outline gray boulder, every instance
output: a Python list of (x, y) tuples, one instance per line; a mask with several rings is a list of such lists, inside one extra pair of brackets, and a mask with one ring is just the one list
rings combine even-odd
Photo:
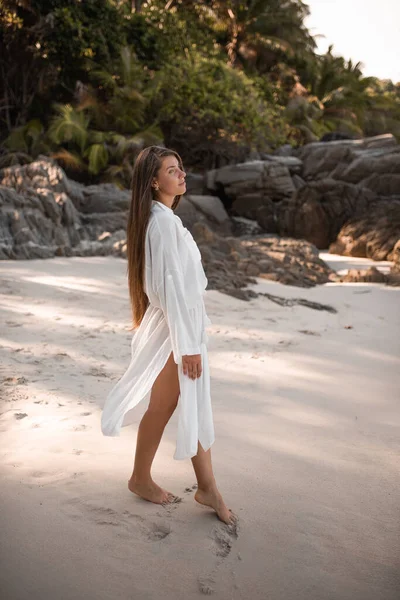
[(296, 191), (290, 200), (279, 208), (279, 234), (307, 240), (321, 249), (326, 249), (336, 238), (342, 226), (356, 214), (365, 213), (370, 205), (377, 200), (376, 195), (370, 190), (351, 184), (331, 179), (311, 182)]

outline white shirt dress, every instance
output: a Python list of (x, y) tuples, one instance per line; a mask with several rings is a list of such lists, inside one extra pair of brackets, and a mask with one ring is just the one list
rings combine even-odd
[[(180, 390), (177, 408), (178, 414), (178, 427), (174, 459), (179, 460), (196, 456), (199, 441), (206, 452), (215, 440), (210, 391), (210, 378), (207, 347), (208, 339), (205, 328), (212, 323), (206, 314), (203, 296), (208, 283), (201, 261), (201, 254), (193, 237), (173, 210), (160, 202), (152, 201), (152, 209), (146, 234), (145, 251), (145, 291), (150, 302), (140, 325), (134, 332), (131, 344), (131, 360), (127, 370), (108, 395), (102, 414), (101, 427), (103, 434), (109, 436), (119, 435), (126, 413), (143, 400), (148, 404), (153, 384), (172, 352), (178, 371)], [(183, 373), (182, 356), (200, 354), (202, 359), (202, 375), (193, 380)]]

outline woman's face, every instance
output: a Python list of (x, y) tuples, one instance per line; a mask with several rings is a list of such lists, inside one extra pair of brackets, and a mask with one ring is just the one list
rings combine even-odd
[(168, 156), (161, 159), (162, 163), (156, 177), (153, 182), (153, 186), (155, 190), (156, 197), (162, 200), (167, 200), (167, 198), (174, 198), (175, 196), (184, 194), (186, 190), (186, 185), (185, 181), (186, 173), (179, 166), (177, 158), (173, 156)]

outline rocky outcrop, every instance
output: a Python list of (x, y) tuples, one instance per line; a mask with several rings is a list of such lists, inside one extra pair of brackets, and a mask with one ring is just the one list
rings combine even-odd
[(383, 273), (375, 267), (370, 267), (369, 269), (361, 270), (351, 269), (344, 275), (339, 278), (339, 282), (364, 283), (381, 283), (392, 286), (400, 286), (400, 273), (391, 272), (389, 273)]
[(291, 177), (290, 167), (296, 173), (301, 167), (301, 161), (293, 157), (273, 157), (269, 160), (258, 160), (236, 165), (229, 165), (217, 170), (212, 170), (207, 173), (206, 182), (207, 189), (215, 193), (222, 190), (227, 197), (232, 199), (237, 199), (244, 195), (259, 191), (262, 196), (278, 200), (291, 195), (295, 189)]
[[(318, 248), (352, 256), (364, 256), (377, 260), (398, 260), (397, 242), (400, 238), (400, 149), (391, 135), (366, 140), (346, 140), (312, 143), (295, 152), (289, 148), (276, 155), (263, 155), (255, 160), (210, 171), (204, 175), (188, 174), (188, 190), (175, 211), (183, 223), (198, 239), (210, 285), (223, 290), (240, 290), (249, 279), (259, 276), (294, 285), (307, 286), (334, 280), (334, 274), (318, 257)], [(67, 178), (63, 170), (45, 156), (34, 163), (5, 169), (0, 173), (0, 259), (48, 258), (56, 255), (83, 256), (113, 254), (124, 257), (126, 250), (125, 232), (131, 193), (109, 184), (84, 186)]]
[[(130, 198), (129, 192), (108, 184), (87, 187), (67, 179), (63, 170), (50, 160), (44, 157), (35, 163), (6, 169), (1, 173), (0, 198), (0, 258), (9, 259), (50, 258), (54, 256), (85, 256), (113, 254), (126, 257), (126, 236), (125, 231)], [(189, 194), (182, 198), (176, 212), (198, 241), (210, 287), (245, 299), (252, 294), (242, 289), (257, 276), (297, 286), (307, 287), (328, 281), (335, 275), (318, 256), (318, 250), (309, 242), (278, 238), (274, 236), (254, 236), (261, 230), (254, 221), (239, 216), (236, 221), (230, 218), (221, 200), (215, 196)], [(268, 168), (255, 167), (252, 172), (266, 184), (275, 198), (289, 193), (282, 179), (276, 184), (272, 184), (271, 174), (277, 166), (281, 173), (297, 168), (298, 162), (285, 160), (269, 162)], [(259, 218), (265, 223), (268, 216), (268, 204)], [(251, 235), (245, 239), (240, 239), (232, 235), (238, 233)]]
[(395, 245), (393, 250), (390, 256), (390, 261), (392, 259), (393, 263), (392, 270), (391, 268), (392, 273), (399, 273), (400, 275), (400, 238)]
[(113, 252), (113, 244), (125, 235), (127, 209), (129, 205), (129, 193), (109, 184), (85, 187), (68, 179), (63, 170), (47, 157), (41, 157), (39, 161), (26, 165), (7, 168), (2, 171), (0, 181), (0, 258), (24, 259), (35, 258), (48, 258), (58, 255), (85, 255), (108, 254)]
[[(365, 164), (369, 161), (398, 151), (398, 145), (394, 136), (388, 134), (380, 136), (356, 140), (346, 140), (327, 142), (312, 142), (295, 151), (296, 157), (302, 161), (302, 176), (308, 180), (316, 180), (328, 177), (338, 178), (351, 183), (357, 183), (363, 179)], [(344, 173), (349, 168), (349, 172), (343, 177), (339, 174)], [(383, 168), (381, 172), (387, 172)]]
[(336, 280), (336, 274), (319, 257), (318, 249), (310, 243), (303, 241), (263, 235), (248, 239), (242, 239), (231, 237), (223, 237), (213, 232), (202, 223), (197, 223), (194, 227), (192, 233), (200, 249), (209, 284), (208, 289), (218, 289), (236, 295), (233, 290), (241, 288), (248, 283), (255, 282), (254, 277), (259, 277), (301, 287), (308, 287)]
[[(397, 203), (400, 198), (400, 148), (395, 138), (390, 134), (361, 140), (341, 140), (330, 142), (313, 142), (297, 150), (286, 147), (284, 152), (258, 160), (210, 171), (206, 176), (206, 186), (212, 193), (220, 196), (231, 216), (255, 220), (265, 233), (277, 233), (282, 236), (307, 240), (321, 249), (331, 248), (332, 252), (355, 252), (357, 256), (374, 257), (389, 256), (400, 234), (398, 220), (391, 217), (397, 213)], [(357, 240), (350, 242), (351, 230)], [(375, 222), (379, 231), (373, 232)], [(385, 211), (389, 217), (384, 218)]]
[[(131, 193), (127, 190), (122, 190), (111, 184), (84, 186), (67, 178), (64, 171), (51, 160), (42, 156), (39, 161), (26, 165), (3, 169), (0, 179), (0, 259), (11, 259), (49, 258), (56, 255), (77, 256), (104, 255), (121, 252), (122, 242), (126, 236), (125, 232)], [(194, 195), (182, 198), (177, 213), (190, 229), (197, 221), (203, 221), (212, 228), (223, 233), (231, 234), (232, 222), (218, 197), (202, 197)]]
[(195, 223), (199, 221), (208, 223), (214, 225), (214, 229), (222, 233), (232, 234), (232, 222), (221, 200), (217, 196), (197, 195), (190, 194), (182, 197), (176, 211), (176, 213), (181, 219), (187, 228), (191, 230)]
[(293, 194), (292, 198), (279, 208), (279, 234), (306, 239), (321, 249), (328, 248), (330, 244), (334, 242), (343, 225), (356, 214), (365, 214), (370, 206), (377, 198), (375, 194), (369, 190), (355, 185), (332, 179), (323, 179), (323, 180), (307, 183)]
[(370, 205), (368, 211), (365, 211), (362, 216), (349, 219), (339, 232), (337, 238), (329, 247), (329, 252), (340, 254), (347, 256), (364, 257), (379, 261), (384, 260), (393, 260), (393, 255), (396, 244), (400, 238), (400, 197), (399, 200), (394, 199), (390, 201), (381, 200)]

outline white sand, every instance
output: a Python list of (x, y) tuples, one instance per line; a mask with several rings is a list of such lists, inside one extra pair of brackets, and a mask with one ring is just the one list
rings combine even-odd
[(154, 463), (153, 479), (184, 499), (166, 510), (133, 496), (125, 487), (132, 468), (138, 422), (124, 429), (120, 438), (105, 438), (100, 431), (100, 413), (106, 394), (128, 363), (131, 334), (126, 330), (129, 317), (125, 260), (97, 257), (22, 262), (0, 261), (0, 282), (2, 317), (0, 340), (1, 376), (1, 554), (0, 587), (4, 600), (193, 600), (210, 591), (217, 600), (397, 600), (400, 596), (400, 510), (399, 491), (400, 375), (400, 290), (377, 284), (330, 284), (306, 290), (260, 280), (256, 289), (289, 298), (305, 298), (335, 306), (337, 315), (300, 306), (284, 307), (260, 297), (247, 303), (211, 290), (206, 295), (207, 310), (212, 322), (209, 348), (216, 436), (212, 452), (216, 478), (228, 504), (240, 517), (238, 537), (231, 536), (210, 510), (194, 503), (193, 492), (183, 491), (196, 483), (190, 461), (174, 461), (176, 414), (168, 424)]

